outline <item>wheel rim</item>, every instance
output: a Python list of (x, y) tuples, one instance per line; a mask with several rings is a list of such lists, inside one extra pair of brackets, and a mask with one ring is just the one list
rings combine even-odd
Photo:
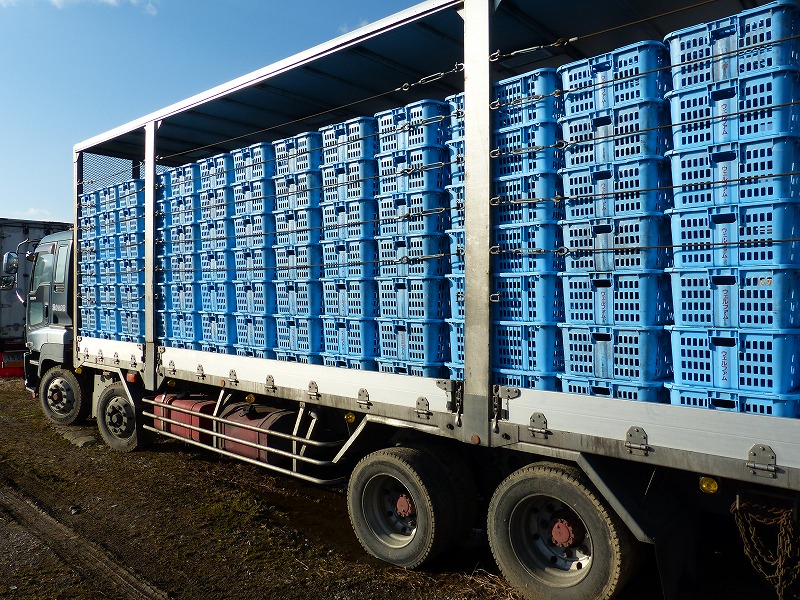
[(393, 548), (402, 548), (410, 544), (414, 538), (417, 527), (417, 516), (416, 505), (410, 492), (399, 480), (386, 474), (373, 476), (365, 486), (362, 497), (362, 511), (368, 525), (375, 536), (383, 543)]
[(571, 508), (555, 498), (544, 496), (533, 496), (525, 499), (515, 506), (509, 519), (509, 535), (512, 548), (518, 559), (531, 575), (555, 587), (573, 586), (588, 575), (592, 563), (593, 549), (592, 540), (583, 520)]
[(47, 407), (54, 413), (60, 415), (67, 415), (73, 410), (75, 403), (75, 396), (74, 391), (69, 383), (64, 378), (56, 377), (48, 386), (46, 392), (46, 399)]
[(108, 401), (104, 416), (104, 422), (108, 431), (117, 438), (122, 439), (128, 438), (135, 432), (136, 424), (135, 412), (127, 399), (119, 396), (115, 396)]

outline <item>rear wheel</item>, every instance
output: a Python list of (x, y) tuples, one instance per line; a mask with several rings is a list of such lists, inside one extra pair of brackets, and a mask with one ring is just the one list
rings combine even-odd
[(51, 422), (61, 425), (71, 425), (85, 420), (88, 415), (90, 406), (89, 395), (73, 372), (61, 367), (53, 367), (46, 372), (40, 383), (39, 390), (39, 397), (44, 414)]
[(100, 433), (107, 445), (116, 451), (127, 452), (143, 447), (147, 441), (145, 432), (142, 427), (141, 405), (135, 398), (133, 403), (129, 398), (122, 383), (115, 383), (104, 390), (98, 399), (97, 412), (97, 422)]
[(450, 508), (452, 497), (450, 490), (436, 465), (427, 461), (425, 453), (413, 448), (390, 448), (370, 454), (359, 462), (352, 473), (348, 487), (348, 510), (355, 533), (365, 550), (377, 558), (401, 567), (415, 568), (432, 559), (448, 546), (453, 537), (455, 526)]
[(588, 484), (580, 471), (554, 465), (532, 465), (519, 470), (504, 480), (497, 489), (490, 503), (487, 532), (494, 557), (506, 578), (530, 600), (583, 600), (611, 598), (628, 581), (634, 561), (635, 546), (627, 529)]

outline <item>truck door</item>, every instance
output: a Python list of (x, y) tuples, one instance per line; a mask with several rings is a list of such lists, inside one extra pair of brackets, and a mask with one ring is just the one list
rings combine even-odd
[(55, 244), (48, 244), (37, 248), (30, 291), (28, 296), (27, 321), (28, 328), (31, 332), (50, 323), (50, 315), (51, 295), (53, 283), (53, 274), (55, 262)]

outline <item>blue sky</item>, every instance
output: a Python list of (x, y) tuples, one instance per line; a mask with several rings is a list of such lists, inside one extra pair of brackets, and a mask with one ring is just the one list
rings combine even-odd
[(414, 0), (0, 0), (0, 142), (0, 217), (72, 221), (72, 148), (76, 143), (364, 25), (418, 3)]

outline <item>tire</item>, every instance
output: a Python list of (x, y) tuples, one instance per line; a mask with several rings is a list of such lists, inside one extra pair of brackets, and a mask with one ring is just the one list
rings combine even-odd
[(557, 465), (530, 465), (517, 471), (505, 479), (496, 490), (489, 505), (487, 532), (492, 552), (504, 576), (530, 600), (597, 600), (611, 598), (628, 580), (635, 564), (635, 543), (626, 527), (593, 490), (579, 470)]
[(449, 487), (436, 466), (430, 463), (425, 453), (416, 448), (389, 448), (370, 454), (357, 464), (350, 478), (347, 493), (348, 510), (353, 528), (360, 543), (368, 553), (386, 562), (409, 569), (416, 568), (429, 561), (447, 548), (454, 536), (455, 527), (451, 507), (453, 496)]
[(101, 436), (109, 447), (116, 451), (123, 452), (129, 452), (145, 447), (148, 437), (142, 426), (141, 404), (131, 402), (122, 383), (115, 383), (104, 390), (99, 397), (97, 407), (97, 423)]
[(38, 393), (43, 411), (48, 420), (59, 425), (71, 425), (85, 420), (89, 414), (90, 406), (90, 395), (72, 371), (59, 367), (53, 367), (46, 372), (40, 384)]

